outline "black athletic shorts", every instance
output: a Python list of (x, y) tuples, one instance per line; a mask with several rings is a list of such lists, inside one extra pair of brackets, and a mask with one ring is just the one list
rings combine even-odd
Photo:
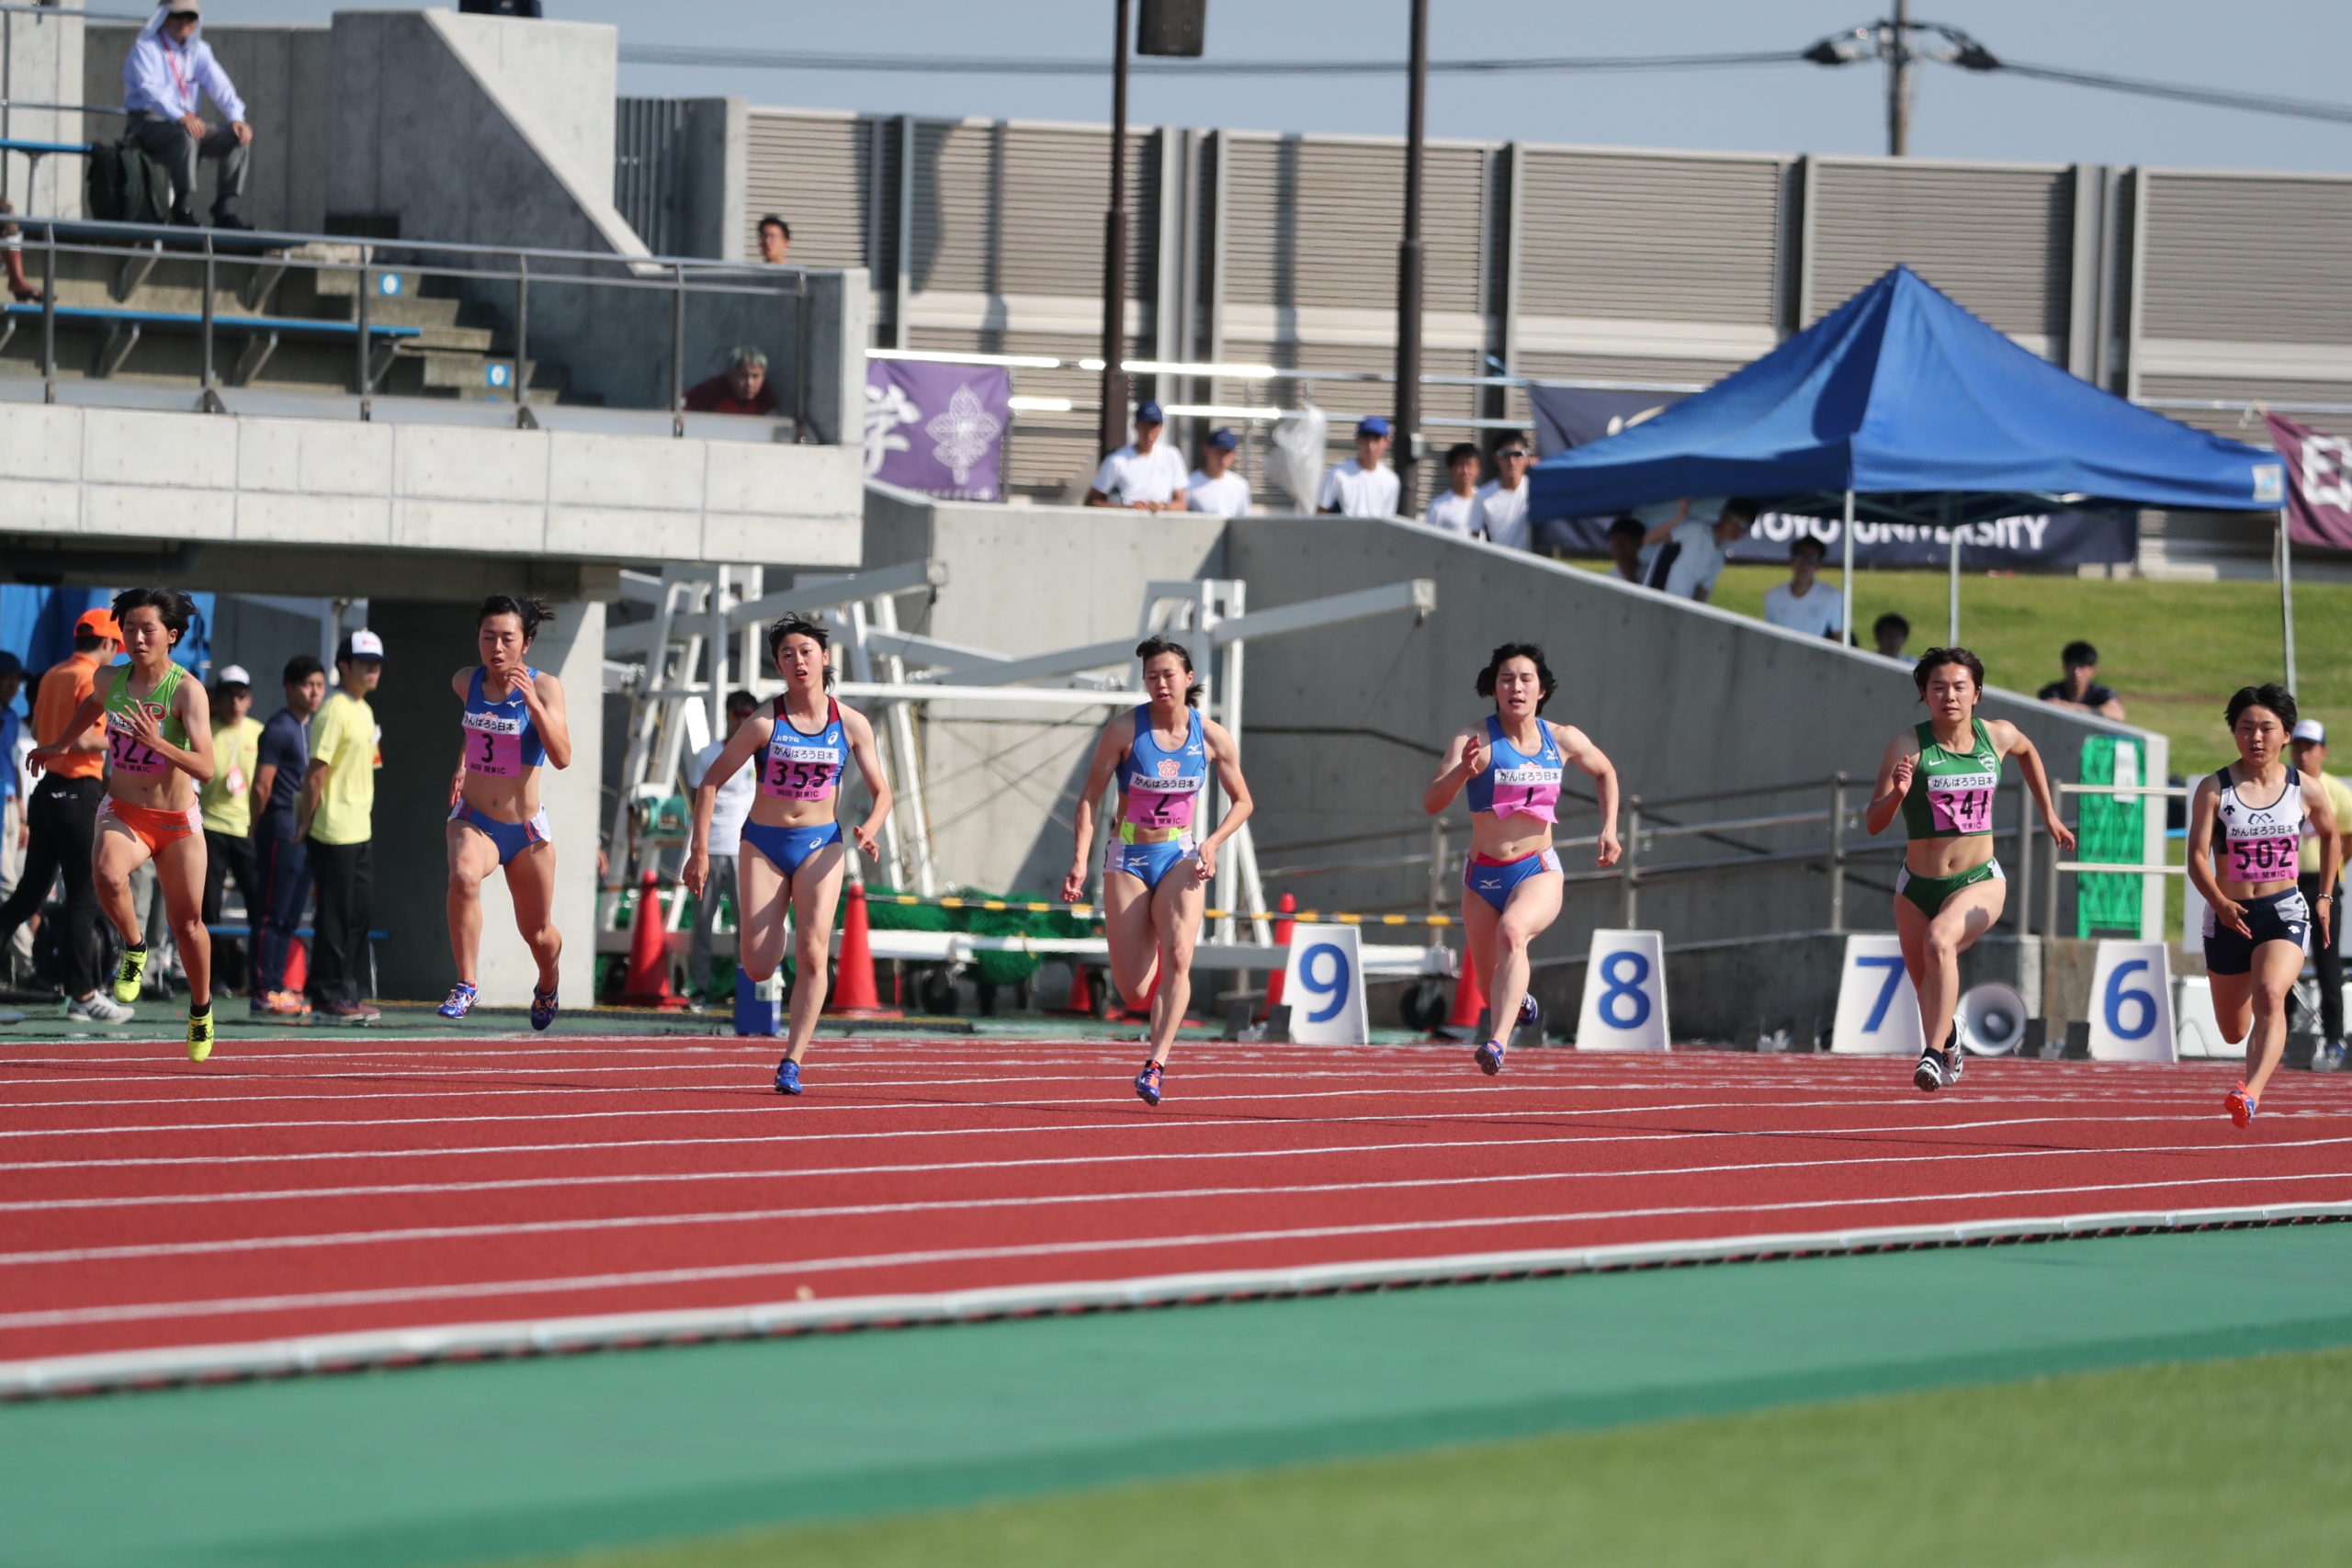
[(2290, 942), (2309, 952), (2310, 912), (2301, 888), (2290, 887), (2273, 894), (2242, 901), (2249, 934), (2243, 936), (2218, 922), (2209, 905), (2205, 915), (2204, 943), (2205, 963), (2209, 974), (2234, 976), (2251, 972), (2255, 949), (2267, 942)]

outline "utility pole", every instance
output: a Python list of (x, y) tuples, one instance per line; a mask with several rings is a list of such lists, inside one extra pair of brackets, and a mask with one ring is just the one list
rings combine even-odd
[(1428, 0), (1412, 0), (1404, 220), (1398, 257), (1396, 398), (1391, 453), (1399, 481), (1399, 512), (1409, 516), (1417, 513), (1417, 444), (1419, 416), (1419, 385), (1421, 368), (1423, 279), (1422, 221), (1425, 107), (1428, 64)]
[(1102, 389), (1099, 442), (1102, 455), (1107, 455), (1125, 443), (1127, 391), (1124, 368), (1127, 259), (1129, 223), (1126, 204), (1125, 150), (1132, 0), (1115, 0), (1115, 42), (1109, 209), (1105, 218)]
[(1907, 156), (1911, 102), (1910, 0), (1894, 0), (1894, 12), (1883, 53), (1888, 68), (1888, 155), (1898, 158)]

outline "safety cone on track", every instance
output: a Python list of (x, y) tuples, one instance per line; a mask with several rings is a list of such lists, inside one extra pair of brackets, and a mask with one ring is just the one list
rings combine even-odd
[(1466, 1040), (1477, 1034), (1487, 1009), (1487, 1001), (1480, 980), (1465, 945), (1459, 963), (1456, 987), (1450, 1012), (1444, 1023), (1432, 1032), (1431, 1039)]
[[(1292, 941), (1295, 922), (1291, 916), (1295, 912), (1296, 903), (1295, 895), (1286, 892), (1280, 896), (1277, 907), (1279, 913), (1272, 926), (1272, 942), (1277, 949), (1287, 949)], [(1267, 1014), (1283, 1003), (1287, 964), (1272, 969), (1269, 977), (1266, 998)]]
[(632, 932), (626, 988), (619, 1000), (623, 1005), (657, 1008), (666, 1010), (684, 1010), (686, 1001), (673, 992), (670, 982), (665, 927), (656, 873), (649, 868), (643, 874)]
[(828, 1015), (855, 1019), (888, 1020), (903, 1018), (902, 1010), (881, 1006), (871, 952), (870, 927), (865, 891), (862, 884), (852, 883), (847, 889), (847, 907), (843, 917), (842, 945), (836, 965), (834, 982), (824, 1010)]

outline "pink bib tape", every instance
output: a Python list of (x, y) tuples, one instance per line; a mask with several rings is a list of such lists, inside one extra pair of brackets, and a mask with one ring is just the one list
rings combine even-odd
[(465, 716), (467, 771), (486, 776), (506, 778), (517, 777), (523, 773), (521, 724), (489, 713), (469, 712)]
[(1980, 834), (1991, 830), (1994, 791), (1990, 786), (1955, 789), (1930, 789), (1928, 795), (1933, 829), (1939, 834)]
[(802, 801), (822, 800), (832, 796), (841, 771), (839, 753), (830, 747), (772, 741), (766, 749), (761, 776), (760, 792), (772, 797)]

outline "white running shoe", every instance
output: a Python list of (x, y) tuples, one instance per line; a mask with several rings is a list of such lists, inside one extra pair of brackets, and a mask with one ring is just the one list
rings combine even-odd
[(133, 1007), (116, 1002), (100, 990), (92, 993), (87, 997), (70, 1001), (65, 1011), (68, 1021), (105, 1023), (119, 1023), (129, 1021), (136, 1015)]

